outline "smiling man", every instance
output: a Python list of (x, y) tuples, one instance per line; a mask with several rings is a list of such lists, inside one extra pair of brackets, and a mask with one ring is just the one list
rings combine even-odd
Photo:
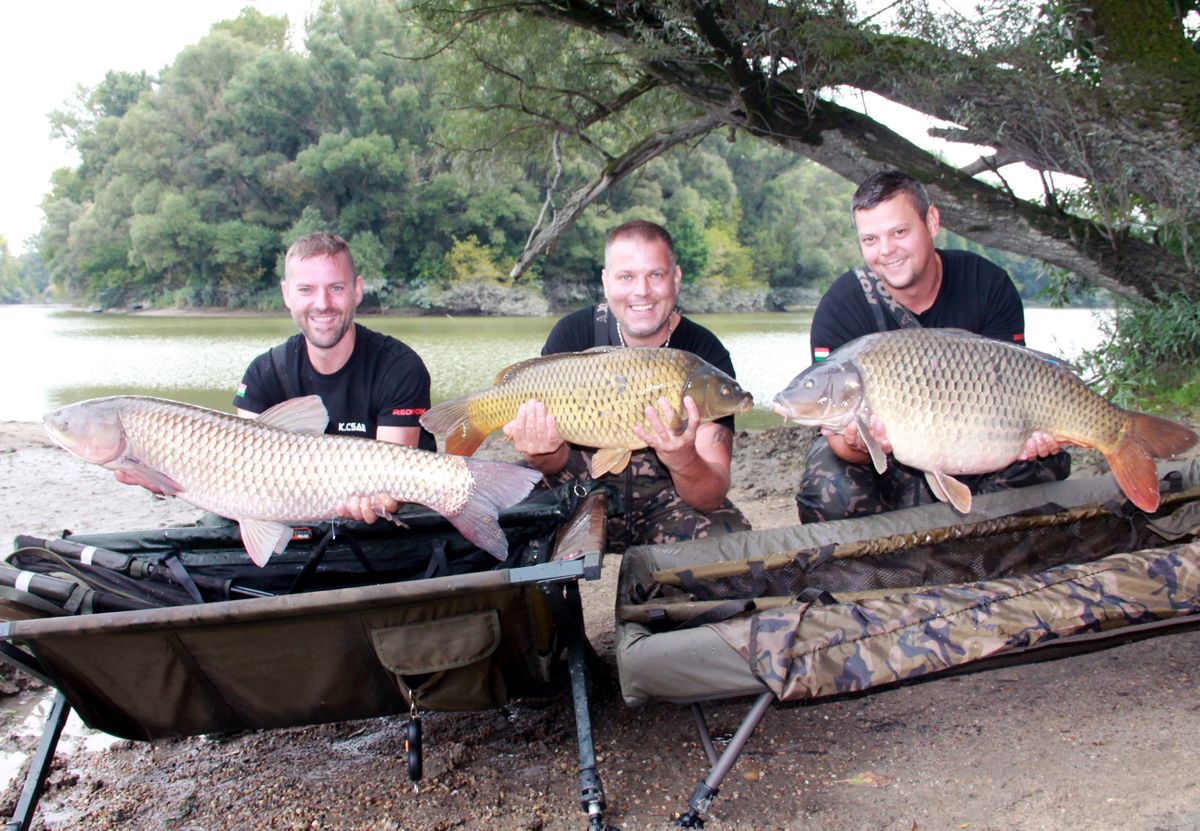
[[(684, 540), (750, 528), (742, 513), (728, 500), (734, 423), (732, 416), (701, 424), (696, 404), (689, 395), (683, 399), (688, 424), (680, 434), (668, 429), (675, 411), (661, 398), (659, 411), (648, 409), (649, 431), (637, 430), (649, 447), (635, 453), (624, 472), (602, 476), (623, 494), (624, 514), (609, 521), (610, 550), (619, 551), (630, 545)], [(668, 347), (692, 352), (729, 375), (735, 376), (729, 352), (711, 331), (680, 315), (675, 306), (683, 280), (669, 232), (655, 223), (640, 220), (622, 224), (607, 235), (602, 282), (606, 303), (569, 313), (554, 326), (542, 350), (542, 355), (582, 351), (598, 346), (641, 347)], [(545, 474), (552, 483), (590, 479), (584, 449), (565, 443), (541, 401), (532, 400), (523, 404), (504, 430), (530, 465)]]
[[(909, 327), (957, 328), (1005, 341), (1024, 343), (1024, 318), (1021, 298), (1006, 271), (973, 252), (937, 249), (933, 241), (940, 228), (940, 215), (922, 184), (906, 174), (892, 170), (875, 174), (860, 185), (852, 199), (852, 215), (865, 265), (846, 272), (837, 279), (819, 302), (811, 324), (810, 343), (814, 363), (844, 344), (866, 334)], [(890, 461), (884, 475), (877, 474), (853, 424), (841, 435), (825, 431), (812, 444), (796, 497), (800, 519), (805, 523), (869, 514), (936, 501), (922, 474)], [(1031, 436), (1022, 459), (998, 473), (960, 478), (977, 493), (1067, 478), (1071, 459), (1051, 437), (1038, 433)], [(886, 426), (875, 420), (873, 430), (887, 452)]]
[[(419, 426), (419, 418), (430, 405), (430, 376), (420, 356), (403, 342), (355, 323), (355, 312), (363, 297), (363, 278), (357, 273), (349, 247), (340, 236), (318, 231), (301, 237), (286, 251), (281, 293), (300, 333), (256, 358), (249, 366), (232, 402), (242, 416), (254, 416), (283, 401), (313, 393), (320, 396), (330, 416), (326, 433), (356, 435), (435, 451), (435, 438)], [(376, 518), (366, 499), (361, 506), (346, 506), (345, 516), (370, 522)], [(383, 507), (395, 511), (394, 501)]]

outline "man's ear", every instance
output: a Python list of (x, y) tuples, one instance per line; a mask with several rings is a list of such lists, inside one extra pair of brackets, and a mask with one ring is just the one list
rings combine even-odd
[(925, 220), (931, 238), (936, 237), (940, 229), (940, 213), (935, 205), (931, 205), (927, 212)]

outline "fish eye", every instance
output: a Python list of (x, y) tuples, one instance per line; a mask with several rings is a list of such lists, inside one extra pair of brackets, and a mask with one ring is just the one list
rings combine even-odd
[(808, 390), (813, 388), (815, 384), (814, 380), (811, 377), (805, 380), (803, 385), (803, 389)]
[(722, 384), (720, 388), (720, 392), (721, 396), (726, 397), (730, 396), (733, 392), (732, 388), (727, 384)]

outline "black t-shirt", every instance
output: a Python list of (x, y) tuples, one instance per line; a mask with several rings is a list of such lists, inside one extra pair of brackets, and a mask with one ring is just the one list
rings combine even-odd
[[(542, 351), (542, 355), (584, 351), (597, 346), (614, 345), (619, 343), (614, 316), (609, 313), (607, 330), (602, 332), (599, 342), (596, 335), (596, 306), (591, 306), (569, 314), (558, 321), (548, 336)], [(678, 326), (672, 331), (669, 340), (670, 348), (691, 352), (732, 377), (736, 377), (729, 352), (711, 331), (681, 316)], [(730, 415), (715, 421), (733, 431), (734, 427), (734, 417)]]
[[(925, 328), (958, 328), (996, 339), (1024, 343), (1024, 322), (1022, 302), (1014, 284), (1004, 270), (982, 257), (967, 251), (938, 249), (943, 265), (943, 280), (934, 304), (916, 318)], [(811, 324), (810, 344), (814, 359), (818, 349), (833, 350), (858, 337), (878, 331), (877, 322), (858, 279), (852, 270), (837, 279), (819, 302)], [(884, 316), (888, 330), (902, 328), (884, 308)]]
[[(419, 427), (419, 417), (430, 407), (430, 375), (418, 354), (399, 340), (356, 324), (354, 351), (344, 367), (329, 375), (318, 373), (309, 361), (303, 334), (294, 335), (286, 343), (285, 367), (298, 396), (315, 394), (320, 396), (329, 414), (327, 433), (354, 435), (375, 438), (378, 426)], [(289, 398), (273, 366), (272, 353), (268, 351), (254, 359), (247, 369), (232, 404), (239, 409), (260, 413)], [(436, 439), (422, 428), (418, 447), (436, 451)]]

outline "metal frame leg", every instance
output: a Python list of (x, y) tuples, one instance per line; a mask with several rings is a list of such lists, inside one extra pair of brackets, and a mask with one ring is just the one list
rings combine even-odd
[(60, 737), (70, 711), (70, 706), (62, 692), (56, 691), (52, 706), (36, 752), (31, 761), (30, 768), (12, 818), (5, 826), (5, 831), (27, 831), (32, 820), (33, 813), (38, 803)]
[(605, 822), (603, 813), (606, 806), (606, 799), (600, 776), (596, 768), (596, 757), (587, 690), (587, 678), (582, 607), (578, 583), (570, 582), (564, 586), (566, 616), (569, 620), (568, 665), (575, 716), (577, 741), (579, 751), (580, 793), (581, 808), (588, 813), (589, 827), (592, 831), (604, 831), (609, 827)]
[[(704, 780), (697, 784), (689, 800), (689, 810), (674, 821), (680, 827), (704, 827), (704, 815), (719, 793), (720, 785), (736, 762), (749, 739), (766, 714), (775, 698), (773, 693), (765, 692), (760, 695), (740, 725), (726, 748), (713, 765)], [(711, 760), (715, 751), (701, 712), (698, 716), (698, 725), (701, 729), (701, 741)], [(698, 705), (693, 705), (693, 713), (698, 714)]]

